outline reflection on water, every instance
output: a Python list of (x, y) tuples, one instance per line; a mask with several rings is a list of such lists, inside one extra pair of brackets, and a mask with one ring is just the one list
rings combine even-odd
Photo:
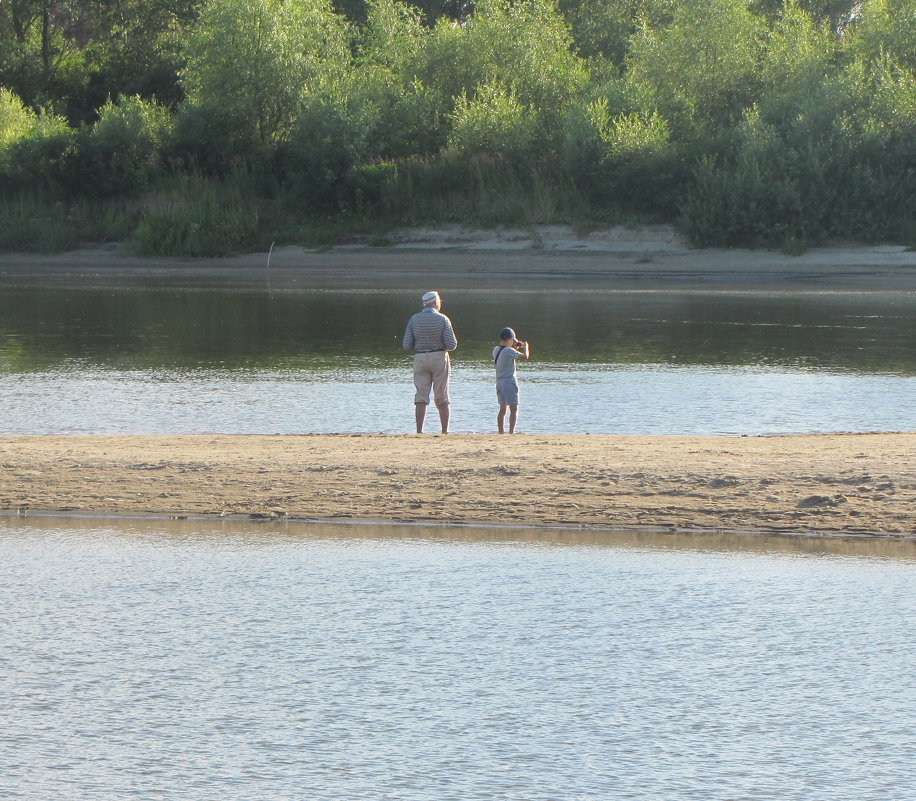
[(174, 543), (213, 540), (222, 546), (229, 542), (260, 545), (272, 540), (355, 540), (414, 541), (495, 545), (517, 545), (695, 551), (721, 553), (833, 557), (872, 557), (916, 562), (916, 540), (881, 536), (823, 536), (718, 532), (662, 532), (641, 528), (609, 530), (550, 527), (488, 526), (445, 524), (336, 521), (308, 522), (289, 520), (251, 520), (202, 518), (164, 519), (150, 517), (49, 514), (22, 516), (0, 513), (0, 532), (24, 531), (60, 534), (61, 530), (79, 538), (94, 537), (101, 532), (114, 533), (119, 537)]
[[(589, 799), (899, 801), (912, 795), (916, 701), (910, 663), (916, 640), (916, 564), (910, 543), (843, 543), (747, 538), (725, 540), (643, 535), (281, 525), (0, 519), (4, 635), (0, 640), (0, 684), (6, 721), (0, 735), (0, 796), (13, 799), (334, 799)], [(864, 546), (911, 548), (909, 554), (840, 552)]]
[[(838, 431), (909, 430), (916, 428), (916, 295), (883, 293), (758, 294), (624, 291), (478, 291), (469, 289), (447, 292), (446, 311), (452, 316), (461, 341), (455, 360), (453, 429), (457, 432), (492, 431), (495, 400), (489, 356), (495, 331), (509, 323), (533, 343), (534, 360), (522, 366), (522, 431), (532, 433), (785, 433)], [(270, 292), (244, 285), (184, 286), (124, 279), (105, 286), (64, 280), (34, 285), (0, 277), (0, 401), (5, 413), (1, 433), (60, 433), (225, 432), (253, 433), (410, 432), (413, 418), (410, 362), (399, 346), (405, 321), (416, 308), (416, 296), (404, 292), (291, 290)]]
[[(487, 364), (495, 335), (507, 323), (535, 344), (538, 364), (575, 363), (763, 366), (916, 375), (916, 297), (906, 293), (764, 294), (624, 291), (477, 291), (470, 289), (448, 291), (444, 301), (461, 340), (460, 360)], [(377, 290), (266, 292), (248, 288), (147, 286), (128, 281), (102, 288), (76, 284), (8, 285), (0, 278), (0, 367), (17, 371), (43, 370), (73, 361), (120, 369), (291, 369), (332, 367), (359, 355), (382, 367), (402, 363), (400, 344), (406, 319), (417, 309), (415, 294)]]

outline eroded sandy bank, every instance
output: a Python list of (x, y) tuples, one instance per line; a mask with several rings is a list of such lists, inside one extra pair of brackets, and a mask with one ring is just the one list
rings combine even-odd
[(797, 257), (770, 250), (690, 249), (669, 226), (648, 226), (579, 233), (560, 226), (480, 231), (453, 226), (435, 229), (408, 229), (392, 232), (389, 239), (368, 239), (320, 251), (289, 245), (264, 252), (209, 259), (135, 257), (121, 244), (90, 247), (59, 254), (0, 254), (0, 276), (27, 278), (76, 275), (81, 282), (103, 281), (127, 275), (188, 280), (229, 280), (280, 289), (287, 287), (389, 289), (492, 287), (646, 289), (658, 290), (797, 291), (916, 291), (916, 252), (899, 245), (865, 246), (851, 244), (814, 248)]

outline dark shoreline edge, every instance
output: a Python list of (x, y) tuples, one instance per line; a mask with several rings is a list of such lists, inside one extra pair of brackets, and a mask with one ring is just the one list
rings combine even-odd
[(506, 246), (497, 242), (474, 245), (397, 245), (389, 247), (347, 246), (318, 251), (296, 246), (277, 247), (270, 253), (252, 253), (209, 259), (136, 257), (119, 245), (89, 247), (57, 254), (0, 253), (0, 277), (7, 281), (43, 279), (84, 283), (131, 279), (220, 282), (274, 289), (411, 289), (434, 281), (441, 289), (500, 287), (561, 290), (592, 289), (620, 290), (854, 292), (916, 292), (916, 252), (901, 246), (854, 246), (817, 248), (795, 257), (772, 251), (693, 249), (622, 241), (600, 246), (568, 246), (546, 249)]
[(14, 519), (25, 521), (33, 519), (76, 520), (172, 521), (294, 525), (313, 526), (327, 526), (433, 528), (447, 530), (480, 529), (494, 531), (528, 531), (570, 533), (640, 533), (644, 534), (698, 536), (721, 535), (764, 539), (772, 537), (795, 539), (867, 542), (899, 542), (916, 544), (916, 534), (885, 532), (826, 530), (822, 531), (769, 528), (743, 528), (739, 529), (642, 525), (618, 525), (506, 524), (489, 522), (398, 519), (315, 518), (290, 515), (277, 516), (265, 514), (231, 515), (201, 514), (75, 512), (34, 509), (23, 512), (11, 509), (0, 509), (0, 519)]

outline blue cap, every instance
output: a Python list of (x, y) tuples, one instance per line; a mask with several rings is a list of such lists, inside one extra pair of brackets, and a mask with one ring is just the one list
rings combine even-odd
[(501, 330), (500, 335), (500, 340), (509, 339), (515, 339), (516, 335), (513, 329), (509, 327), (506, 327)]

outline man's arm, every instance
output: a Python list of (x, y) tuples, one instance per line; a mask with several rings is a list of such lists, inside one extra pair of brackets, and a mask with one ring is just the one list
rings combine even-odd
[(457, 339), (452, 327), (450, 320), (446, 317), (445, 322), (445, 326), (442, 333), (443, 346), (446, 351), (454, 351), (457, 346)]
[(530, 356), (530, 346), (528, 342), (524, 342), (516, 340), (516, 348), (521, 355), (522, 359), (528, 360)]
[(403, 349), (409, 351), (414, 350), (415, 342), (413, 327), (413, 321), (411, 317), (407, 324), (403, 338), (402, 345)]

